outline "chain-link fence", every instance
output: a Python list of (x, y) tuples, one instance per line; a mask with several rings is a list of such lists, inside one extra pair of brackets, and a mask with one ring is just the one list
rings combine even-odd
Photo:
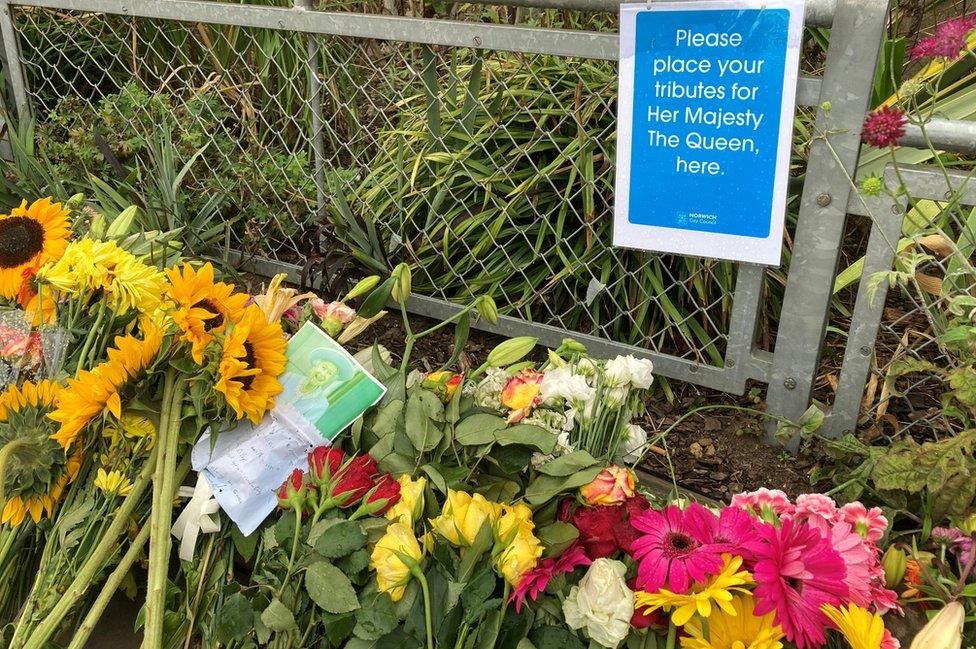
[[(770, 409), (794, 419), (804, 410), (819, 370), (823, 326), (833, 285), (859, 143), (858, 129), (868, 101), (886, 6), (885, 0), (810, 0), (806, 22), (828, 27), (838, 12), (822, 77), (801, 77), (797, 103), (807, 107), (834, 106), (816, 113), (833, 135), (804, 143), (799, 161), (806, 165), (804, 192), (789, 203), (791, 272), (685, 257), (656, 255), (611, 247), (617, 48), (615, 15), (575, 9), (613, 9), (606, 0), (520, 0), (550, 8), (454, 6), (452, 21), (340, 12), (342, 7), (280, 6), (176, 0), (3, 0), (4, 37), (13, 95), (35, 118), (34, 143), (62, 178), (109, 194), (118, 185), (136, 190), (119, 198), (179, 205), (191, 235), (227, 224), (231, 246), (253, 268), (340, 271), (384, 273), (402, 260), (414, 266), (414, 309), (440, 318), (458, 303), (489, 292), (507, 316), (496, 331), (539, 335), (549, 345), (565, 334), (581, 338), (597, 353), (637, 353), (652, 358), (663, 375), (737, 393), (752, 379), (770, 385)], [(901, 292), (892, 292), (887, 314), (871, 308), (839, 325), (852, 331), (838, 393), (837, 431), (853, 425), (866, 381), (874, 412), (861, 420), (867, 426), (897, 412), (887, 368), (861, 368), (868, 357), (886, 364), (908, 353), (926, 355), (933, 344), (931, 325), (919, 319), (932, 299), (910, 304)], [(909, 420), (933, 421), (921, 387), (908, 393)], [(778, 343), (755, 335), (780, 319)], [(876, 357), (873, 333), (883, 315), (886, 323)], [(890, 268), (890, 257), (877, 253), (874, 271)]]

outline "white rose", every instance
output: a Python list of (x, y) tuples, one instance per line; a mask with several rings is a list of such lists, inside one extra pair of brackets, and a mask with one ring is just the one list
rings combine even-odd
[(623, 385), (628, 383), (638, 389), (648, 389), (653, 381), (653, 365), (651, 361), (646, 359), (638, 359), (630, 355), (625, 356), (618, 356), (606, 363), (605, 372), (610, 385)]
[(551, 403), (555, 400), (562, 399), (569, 403), (581, 405), (586, 403), (594, 398), (595, 390), (587, 384), (586, 378), (582, 375), (573, 373), (572, 369), (567, 366), (549, 370), (545, 373), (540, 390), (541, 399), (545, 403)]
[(613, 387), (606, 391), (604, 399), (606, 404), (611, 410), (615, 410), (623, 406), (626, 402), (630, 394), (630, 389), (625, 386), (619, 386), (617, 387)]
[(640, 426), (633, 424), (627, 424), (624, 430), (618, 450), (621, 455), (624, 462), (629, 464), (637, 461), (647, 442), (647, 432)]
[(603, 558), (599, 558), (593, 562), (577, 586), (573, 587), (563, 605), (563, 611), (566, 622), (572, 629), (585, 629), (591, 639), (602, 646), (614, 649), (627, 637), (634, 608), (634, 593), (626, 585), (624, 578), (626, 566), (619, 561)]

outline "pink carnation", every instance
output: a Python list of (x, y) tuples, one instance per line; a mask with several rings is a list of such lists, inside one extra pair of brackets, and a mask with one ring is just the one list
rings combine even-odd
[(672, 504), (661, 511), (650, 509), (631, 519), (632, 527), (643, 533), (632, 545), (632, 556), (639, 562), (637, 580), (638, 587), (653, 593), (665, 586), (677, 593), (686, 593), (694, 582), (704, 582), (707, 577), (719, 573), (723, 564), (721, 553), (729, 550), (725, 544), (712, 543), (713, 533), (716, 523), (714, 514), (698, 503), (691, 503), (685, 511)]
[(779, 528), (765, 523), (759, 528), (760, 541), (753, 546), (756, 563), (753, 573), (756, 584), (754, 595), (756, 599), (755, 614), (759, 616), (775, 612), (775, 622), (781, 626), (787, 639), (796, 644), (799, 649), (821, 646), (825, 640), (825, 629), (829, 621), (820, 608), (825, 604), (838, 606), (845, 602), (848, 595), (844, 560), (817, 530), (788, 519)]
[(783, 491), (761, 488), (751, 492), (743, 492), (732, 497), (730, 505), (748, 510), (759, 516), (763, 516), (764, 510), (778, 517), (793, 514), (794, 507), (789, 498)]
[(840, 513), (843, 520), (851, 524), (856, 532), (872, 543), (877, 543), (884, 535), (888, 522), (880, 508), (876, 507), (869, 509), (859, 502), (852, 502), (844, 505), (841, 509)]
[(830, 528), (840, 519), (840, 513), (834, 500), (825, 495), (817, 493), (802, 494), (797, 497), (795, 511), (793, 516), (795, 521), (799, 523), (804, 523), (818, 530), (824, 536), (829, 536)]
[(885, 629), (882, 640), (880, 645), (880, 649), (900, 649), (901, 645), (898, 639), (893, 637), (888, 629)]

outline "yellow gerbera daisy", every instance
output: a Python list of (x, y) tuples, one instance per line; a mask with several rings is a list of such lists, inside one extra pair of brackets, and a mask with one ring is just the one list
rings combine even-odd
[(825, 605), (820, 608), (826, 616), (831, 620), (853, 649), (880, 649), (885, 633), (885, 629), (881, 616), (871, 612), (854, 604), (848, 606), (837, 608), (831, 605)]
[(746, 571), (740, 571), (743, 557), (727, 554), (722, 554), (724, 565), (720, 573), (710, 578), (706, 584), (697, 586), (687, 593), (681, 594), (665, 589), (652, 593), (642, 591), (635, 593), (635, 608), (642, 609), (647, 612), (662, 608), (674, 609), (672, 620), (676, 626), (682, 626), (689, 621), (696, 612), (703, 618), (708, 618), (712, 613), (712, 601), (728, 615), (736, 615), (735, 611), (730, 604), (735, 593), (748, 593), (747, 585), (753, 583), (750, 573)]
[(773, 624), (774, 612), (759, 617), (754, 614), (754, 601), (752, 596), (747, 594), (736, 594), (727, 602), (727, 606), (711, 614), (707, 620), (707, 625), (697, 616), (684, 625), (683, 629), (687, 635), (681, 638), (682, 649), (782, 649), (784, 635), (780, 626)]
[(0, 215), (0, 295), (6, 298), (16, 298), (22, 283), (24, 271), (58, 259), (64, 252), (70, 232), (68, 220), (69, 210), (63, 208), (61, 203), (53, 203), (50, 197), (36, 201), (28, 206), (26, 200), (8, 215)]
[(170, 283), (169, 296), (176, 305), (171, 317), (182, 332), (180, 339), (190, 343), (192, 356), (196, 363), (202, 364), (206, 347), (214, 340), (214, 334), (225, 331), (228, 323), (240, 320), (248, 300), (248, 294), (234, 292), (234, 285), (221, 282), (214, 282), (214, 268), (208, 261), (197, 271), (188, 263), (179, 269), (172, 268), (165, 271)]
[(26, 381), (20, 387), (10, 386), (0, 394), (0, 446), (3, 459), (0, 463), (0, 477), (3, 481), (2, 487), (0, 522), (18, 525), (29, 515), (36, 524), (43, 516), (51, 515), (65, 488), (77, 476), (81, 463), (80, 450), (69, 456), (64, 448), (50, 438), (56, 426), (48, 417), (62, 388), (57, 384), (47, 380), (36, 383)]
[(155, 359), (161, 347), (163, 330), (152, 327), (144, 327), (142, 339), (131, 336), (120, 336), (115, 338), (115, 347), (107, 350), (108, 359), (91, 370), (80, 370), (74, 379), (69, 379), (67, 387), (63, 389), (57, 402), (57, 409), (48, 416), (61, 425), (52, 437), (67, 449), (90, 421), (107, 409), (117, 419), (121, 418), (121, 391), (131, 382), (138, 379)]
[(246, 416), (254, 423), (259, 423), (268, 409), (274, 405), (274, 397), (284, 390), (277, 378), (284, 370), (286, 363), (285, 351), (286, 343), (279, 321), (269, 322), (261, 308), (253, 304), (246, 308), (240, 321), (234, 324), (224, 340), (215, 389), (223, 395), (228, 406), (233, 409), (239, 419)]

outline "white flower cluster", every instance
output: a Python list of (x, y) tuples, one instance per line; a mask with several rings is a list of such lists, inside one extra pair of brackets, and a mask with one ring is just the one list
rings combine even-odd
[(638, 359), (630, 355), (625, 356), (618, 356), (605, 364), (605, 375), (610, 385), (617, 387), (631, 387), (637, 389), (648, 389), (653, 381), (653, 365), (651, 361), (646, 359)]
[(599, 558), (594, 561), (578, 584), (572, 588), (563, 604), (563, 611), (566, 623), (573, 629), (584, 629), (592, 641), (604, 647), (614, 649), (626, 638), (630, 630), (630, 623), (634, 610), (634, 592), (627, 587), (624, 577), (627, 569), (625, 565), (619, 561), (603, 558)]
[(500, 411), (504, 410), (501, 401), (501, 392), (504, 387), (510, 378), (509, 373), (504, 369), (491, 367), (487, 369), (485, 377), (472, 389), (471, 394), (476, 405), (480, 407), (489, 408)]

